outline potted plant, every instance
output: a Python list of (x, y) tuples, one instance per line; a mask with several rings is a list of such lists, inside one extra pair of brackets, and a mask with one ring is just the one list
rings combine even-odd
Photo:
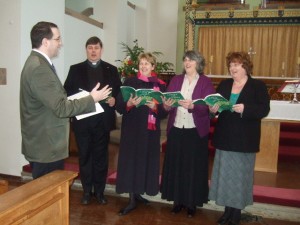
[[(121, 80), (124, 81), (126, 77), (134, 76), (137, 74), (138, 70), (138, 58), (139, 54), (144, 52), (144, 48), (139, 46), (138, 44), (138, 40), (133, 41), (135, 45), (131, 48), (126, 44), (121, 42), (122, 48), (126, 54), (125, 58), (122, 60), (116, 60), (121, 62), (121, 66), (119, 68), (118, 66), (118, 71), (121, 77)], [(173, 64), (169, 62), (163, 62), (157, 61), (157, 64), (155, 68), (155, 71), (158, 75), (165, 72), (171, 72), (173, 68)], [(157, 58), (162, 55), (164, 55), (160, 52), (156, 51), (152, 52), (151, 53)]]

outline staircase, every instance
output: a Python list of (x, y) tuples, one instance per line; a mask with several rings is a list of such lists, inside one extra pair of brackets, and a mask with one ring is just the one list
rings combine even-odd
[(300, 123), (294, 123), (284, 122), (282, 123), (281, 124), (280, 130), (279, 149), (279, 154), (278, 156), (279, 160), (299, 160), (300, 158)]

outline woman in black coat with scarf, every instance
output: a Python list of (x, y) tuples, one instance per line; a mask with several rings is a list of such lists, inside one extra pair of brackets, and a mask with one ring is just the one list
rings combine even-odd
[[(166, 117), (168, 113), (164, 109), (162, 105), (153, 100), (149, 101), (144, 105), (138, 106), (141, 101), (141, 97), (131, 97), (128, 101), (124, 101), (120, 93), (117, 99), (116, 109), (122, 116), (121, 136), (117, 171), (116, 190), (117, 193), (129, 193), (129, 202), (127, 206), (119, 211), (119, 215), (125, 215), (136, 208), (136, 201), (148, 204), (148, 200), (145, 199), (140, 195), (145, 194), (153, 196), (158, 194), (159, 190), (159, 176), (160, 154), (160, 120)], [(165, 91), (166, 87), (165, 82), (157, 78), (157, 76), (154, 72), (156, 61), (155, 57), (150, 53), (142, 53), (139, 57), (139, 71), (136, 77), (131, 77), (125, 80), (123, 86), (130, 86), (136, 89), (151, 89)]]

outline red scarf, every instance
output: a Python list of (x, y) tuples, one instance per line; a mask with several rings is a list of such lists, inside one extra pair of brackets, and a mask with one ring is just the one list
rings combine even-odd
[[(140, 73), (140, 71), (138, 71), (137, 78), (145, 82), (149, 82), (153, 83), (153, 89), (160, 91), (159, 84), (166, 84), (164, 81), (158, 78), (157, 79), (157, 75), (155, 72), (151, 72), (151, 77), (148, 77)], [(151, 109), (149, 109), (148, 120), (148, 130), (156, 130), (156, 118), (153, 110)], [(155, 100), (155, 104), (158, 104), (157, 100), (156, 102)]]

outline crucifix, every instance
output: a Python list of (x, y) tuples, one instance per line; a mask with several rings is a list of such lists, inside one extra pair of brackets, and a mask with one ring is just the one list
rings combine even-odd
[(250, 47), (248, 53), (250, 57), (251, 61), (252, 60), (252, 56), (253, 56), (257, 53), (251, 48), (253, 47)]

